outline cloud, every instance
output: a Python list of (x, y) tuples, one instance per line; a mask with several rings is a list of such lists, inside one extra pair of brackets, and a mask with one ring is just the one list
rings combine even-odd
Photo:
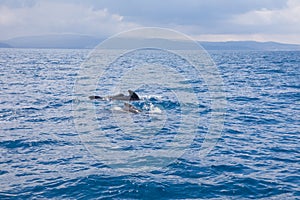
[(271, 34), (300, 34), (300, 0), (288, 0), (286, 8), (278, 9), (266, 9), (255, 10), (236, 16), (232, 19), (231, 23), (237, 25), (242, 28), (245, 32), (250, 33), (250, 32), (258, 34), (258, 33)]
[[(134, 0), (127, 0), (125, 5), (124, 1), (119, 1), (103, 0), (97, 5), (106, 7), (113, 11), (123, 15), (133, 21), (146, 23), (150, 23), (152, 22), (157, 23), (161, 22), (166, 23), (172, 23), (193, 25), (212, 21), (218, 19), (223, 19), (235, 14), (241, 14), (253, 10), (263, 8), (268, 8), (273, 9), (280, 8), (285, 5), (286, 0), (253, 0), (249, 1), (231, 0), (209, 0), (211, 1), (203, 0), (163, 0), (165, 1), (157, 0), (146, 1)], [(87, 1), (91, 3), (97, 1)]]
[(300, 44), (300, 0), (287, 0), (284, 5), (274, 7), (270, 6), (263, 6), (253, 10), (249, 10), (248, 12), (240, 13), (233, 14), (222, 20), (217, 23), (211, 23), (217, 28), (212, 28), (207, 31), (197, 32), (197, 26), (189, 29), (194, 30), (194, 38), (200, 40), (219, 41), (242, 40), (270, 41), (274, 41), (288, 43), (295, 43)]
[(71, 33), (101, 36), (105, 36), (109, 35), (138, 26), (138, 24), (124, 21), (123, 16), (111, 12), (106, 8), (96, 9), (91, 6), (68, 3), (62, 3), (43, 1), (38, 2), (27, 6), (17, 7), (13, 5), (4, 5), (0, 6), (0, 28), (1, 26), (0, 38), (7, 38), (28, 35), (37, 35), (53, 33)]
[(15, 23), (17, 20), (16, 16), (15, 15), (9, 8), (5, 7), (0, 7), (0, 26), (8, 26)]
[(0, 0), (0, 5), (9, 7), (10, 8), (16, 8), (27, 7), (31, 7), (36, 4), (37, 1), (35, 0)]
[(137, 27), (146, 26), (153, 26), (171, 28), (197, 38), (217, 38), (221, 40), (238, 40), (242, 38), (260, 40), (269, 40), (288, 41), (284, 38), (290, 38), (290, 42), (295, 42), (300, 43), (300, 39), (295, 36), (300, 35), (300, 0), (247, 0), (243, 1), (237, 0), (157, 0), (146, 1), (134, 0), (54, 0), (0, 0), (0, 40), (17, 36), (34, 35), (39, 35), (53, 33), (72, 33), (90, 35), (101, 37), (105, 37), (126, 30)]

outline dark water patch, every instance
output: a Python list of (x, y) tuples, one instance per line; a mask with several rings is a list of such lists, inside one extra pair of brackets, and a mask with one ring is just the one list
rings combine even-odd
[(0, 176), (4, 174), (10, 173), (8, 171), (4, 170), (0, 170)]
[(1, 147), (10, 149), (21, 148), (25, 149), (28, 148), (37, 148), (46, 145), (52, 146), (61, 145), (66, 145), (66, 143), (62, 143), (58, 141), (52, 140), (43, 140), (37, 141), (19, 140), (16, 140), (12, 141), (0, 141), (0, 145)]

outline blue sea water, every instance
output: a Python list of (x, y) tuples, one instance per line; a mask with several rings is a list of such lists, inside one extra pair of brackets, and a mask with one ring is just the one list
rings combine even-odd
[[(247, 199), (251, 198), (272, 199), (296, 199), (300, 198), (300, 68), (300, 51), (215, 51), (209, 52), (219, 70), (224, 83), (227, 104), (222, 135), (210, 153), (201, 159), (197, 153), (207, 132), (207, 125), (211, 110), (210, 100), (206, 98), (208, 89), (203, 80), (187, 80), (200, 102), (198, 109), (201, 123), (190, 145), (182, 156), (173, 159), (166, 165), (158, 169), (124, 172), (108, 164), (108, 160), (101, 160), (89, 146), (75, 127), (74, 120), (74, 88), (82, 63), (87, 59), (89, 50), (17, 49), (0, 49), (0, 199), (37, 199), (44, 198), (63, 199), (136, 199)], [(105, 136), (96, 136), (95, 140), (108, 139), (108, 146), (119, 146), (123, 152), (135, 152), (142, 149), (146, 156), (148, 151), (159, 149), (175, 138), (179, 126), (177, 122), (186, 114), (180, 110), (181, 106), (171, 88), (164, 88), (153, 84), (150, 89), (145, 85), (136, 90), (143, 100), (132, 104), (147, 113), (154, 113), (128, 116), (136, 123), (150, 124), (154, 121), (166, 121), (163, 128), (148, 135), (151, 129), (143, 129), (145, 136), (125, 134), (113, 118), (117, 115), (122, 119), (128, 117), (127, 113), (112, 111), (123, 105), (109, 102), (93, 102), (99, 127)], [(148, 50), (119, 60), (109, 69), (128, 68), (142, 61), (149, 63), (163, 62), (168, 65), (185, 65), (186, 63), (178, 58), (168, 58), (168, 54), (156, 54), (154, 50)], [(118, 80), (118, 73), (113, 70), (104, 72), (108, 80), (99, 80), (95, 93), (107, 95), (112, 86), (110, 80)]]

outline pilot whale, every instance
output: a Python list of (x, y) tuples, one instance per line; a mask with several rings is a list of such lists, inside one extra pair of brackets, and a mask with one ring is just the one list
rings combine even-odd
[(132, 105), (128, 103), (124, 103), (124, 105), (123, 110), (129, 112), (136, 114), (141, 112), (143, 112)]
[(99, 96), (89, 96), (89, 99), (94, 100), (94, 99), (105, 100), (114, 100), (131, 101), (136, 101), (140, 100), (139, 96), (133, 91), (132, 90), (128, 90), (129, 95), (127, 96), (121, 93), (116, 95), (103, 97)]

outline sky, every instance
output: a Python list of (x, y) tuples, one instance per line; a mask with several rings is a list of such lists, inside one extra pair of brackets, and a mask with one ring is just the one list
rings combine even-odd
[(300, 0), (0, 0), (0, 41), (16, 37), (52, 34), (73, 34), (88, 35), (103, 38), (111, 36), (120, 32), (140, 27), (155, 27), (170, 28), (188, 35), (196, 40), (203, 41), (238, 41), (242, 40), (271, 41), (300, 44)]

